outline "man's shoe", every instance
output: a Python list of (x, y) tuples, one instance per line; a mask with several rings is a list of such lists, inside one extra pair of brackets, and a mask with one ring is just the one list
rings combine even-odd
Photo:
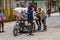
[(1, 31), (4, 32), (6, 31)]
[(39, 32), (44, 32), (44, 30), (40, 30)]
[(31, 35), (35, 35), (33, 34), (28, 34)]
[(46, 29), (45, 30), (41, 30), (38, 32), (42, 32), (47, 31)]
[(35, 34), (29, 34), (26, 36), (33, 36)]
[(46, 29), (43, 31), (48, 31)]
[(1, 34), (1, 30), (0, 32)]
[(42, 29), (37, 29), (37, 31), (40, 31)]

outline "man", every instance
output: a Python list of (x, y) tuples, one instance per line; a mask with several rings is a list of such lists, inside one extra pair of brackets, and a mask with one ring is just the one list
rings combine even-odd
[(5, 20), (3, 12), (0, 6), (0, 32), (4, 32), (4, 18)]
[(28, 31), (29, 35), (32, 35), (32, 30), (33, 18), (33, 9), (32, 11), (33, 7), (34, 6), (29, 6), (28, 9), (28, 15), (27, 16), (28, 24), (32, 25), (28, 27)]
[(44, 25), (43, 31), (46, 31), (47, 28), (46, 23), (46, 19), (47, 15), (44, 10), (43, 8), (41, 13), (42, 13), (41, 21), (42, 19), (43, 27)]
[(36, 22), (38, 26), (38, 31), (42, 30), (41, 29), (41, 15), (40, 17), (41, 13), (40, 10), (41, 12), (41, 8), (39, 8), (36, 12), (35, 10), (36, 14), (35, 17), (36, 15)]
[(15, 13), (14, 13), (16, 17), (16, 19), (19, 19), (19, 16), (21, 18), (25, 18), (21, 15), (27, 16), (25, 14), (28, 9), (29, 8), (18, 7), (14, 9), (13, 9)]
[(60, 5), (59, 7), (59, 15), (60, 13)]
[(48, 8), (47, 13), (48, 17), (52, 16), (51, 15), (51, 10), (52, 9)]

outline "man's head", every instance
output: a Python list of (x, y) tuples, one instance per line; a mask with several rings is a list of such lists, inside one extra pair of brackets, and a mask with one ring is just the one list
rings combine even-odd
[(19, 7), (19, 4), (17, 2), (17, 7)]
[(33, 8), (33, 5), (29, 5), (28, 8)]

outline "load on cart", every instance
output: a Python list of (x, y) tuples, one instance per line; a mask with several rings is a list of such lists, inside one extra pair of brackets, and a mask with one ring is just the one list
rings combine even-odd
[[(16, 18), (16, 19), (20, 20), (26, 18), (26, 15), (28, 8), (19, 7), (14, 9), (13, 8)], [(25, 16), (25, 17), (24, 18), (24, 16)]]

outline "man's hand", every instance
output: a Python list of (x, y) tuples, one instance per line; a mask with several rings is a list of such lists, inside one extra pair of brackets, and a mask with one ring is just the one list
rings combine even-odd
[(6, 20), (6, 17), (4, 17), (4, 20)]
[(25, 14), (29, 14), (27, 11)]

